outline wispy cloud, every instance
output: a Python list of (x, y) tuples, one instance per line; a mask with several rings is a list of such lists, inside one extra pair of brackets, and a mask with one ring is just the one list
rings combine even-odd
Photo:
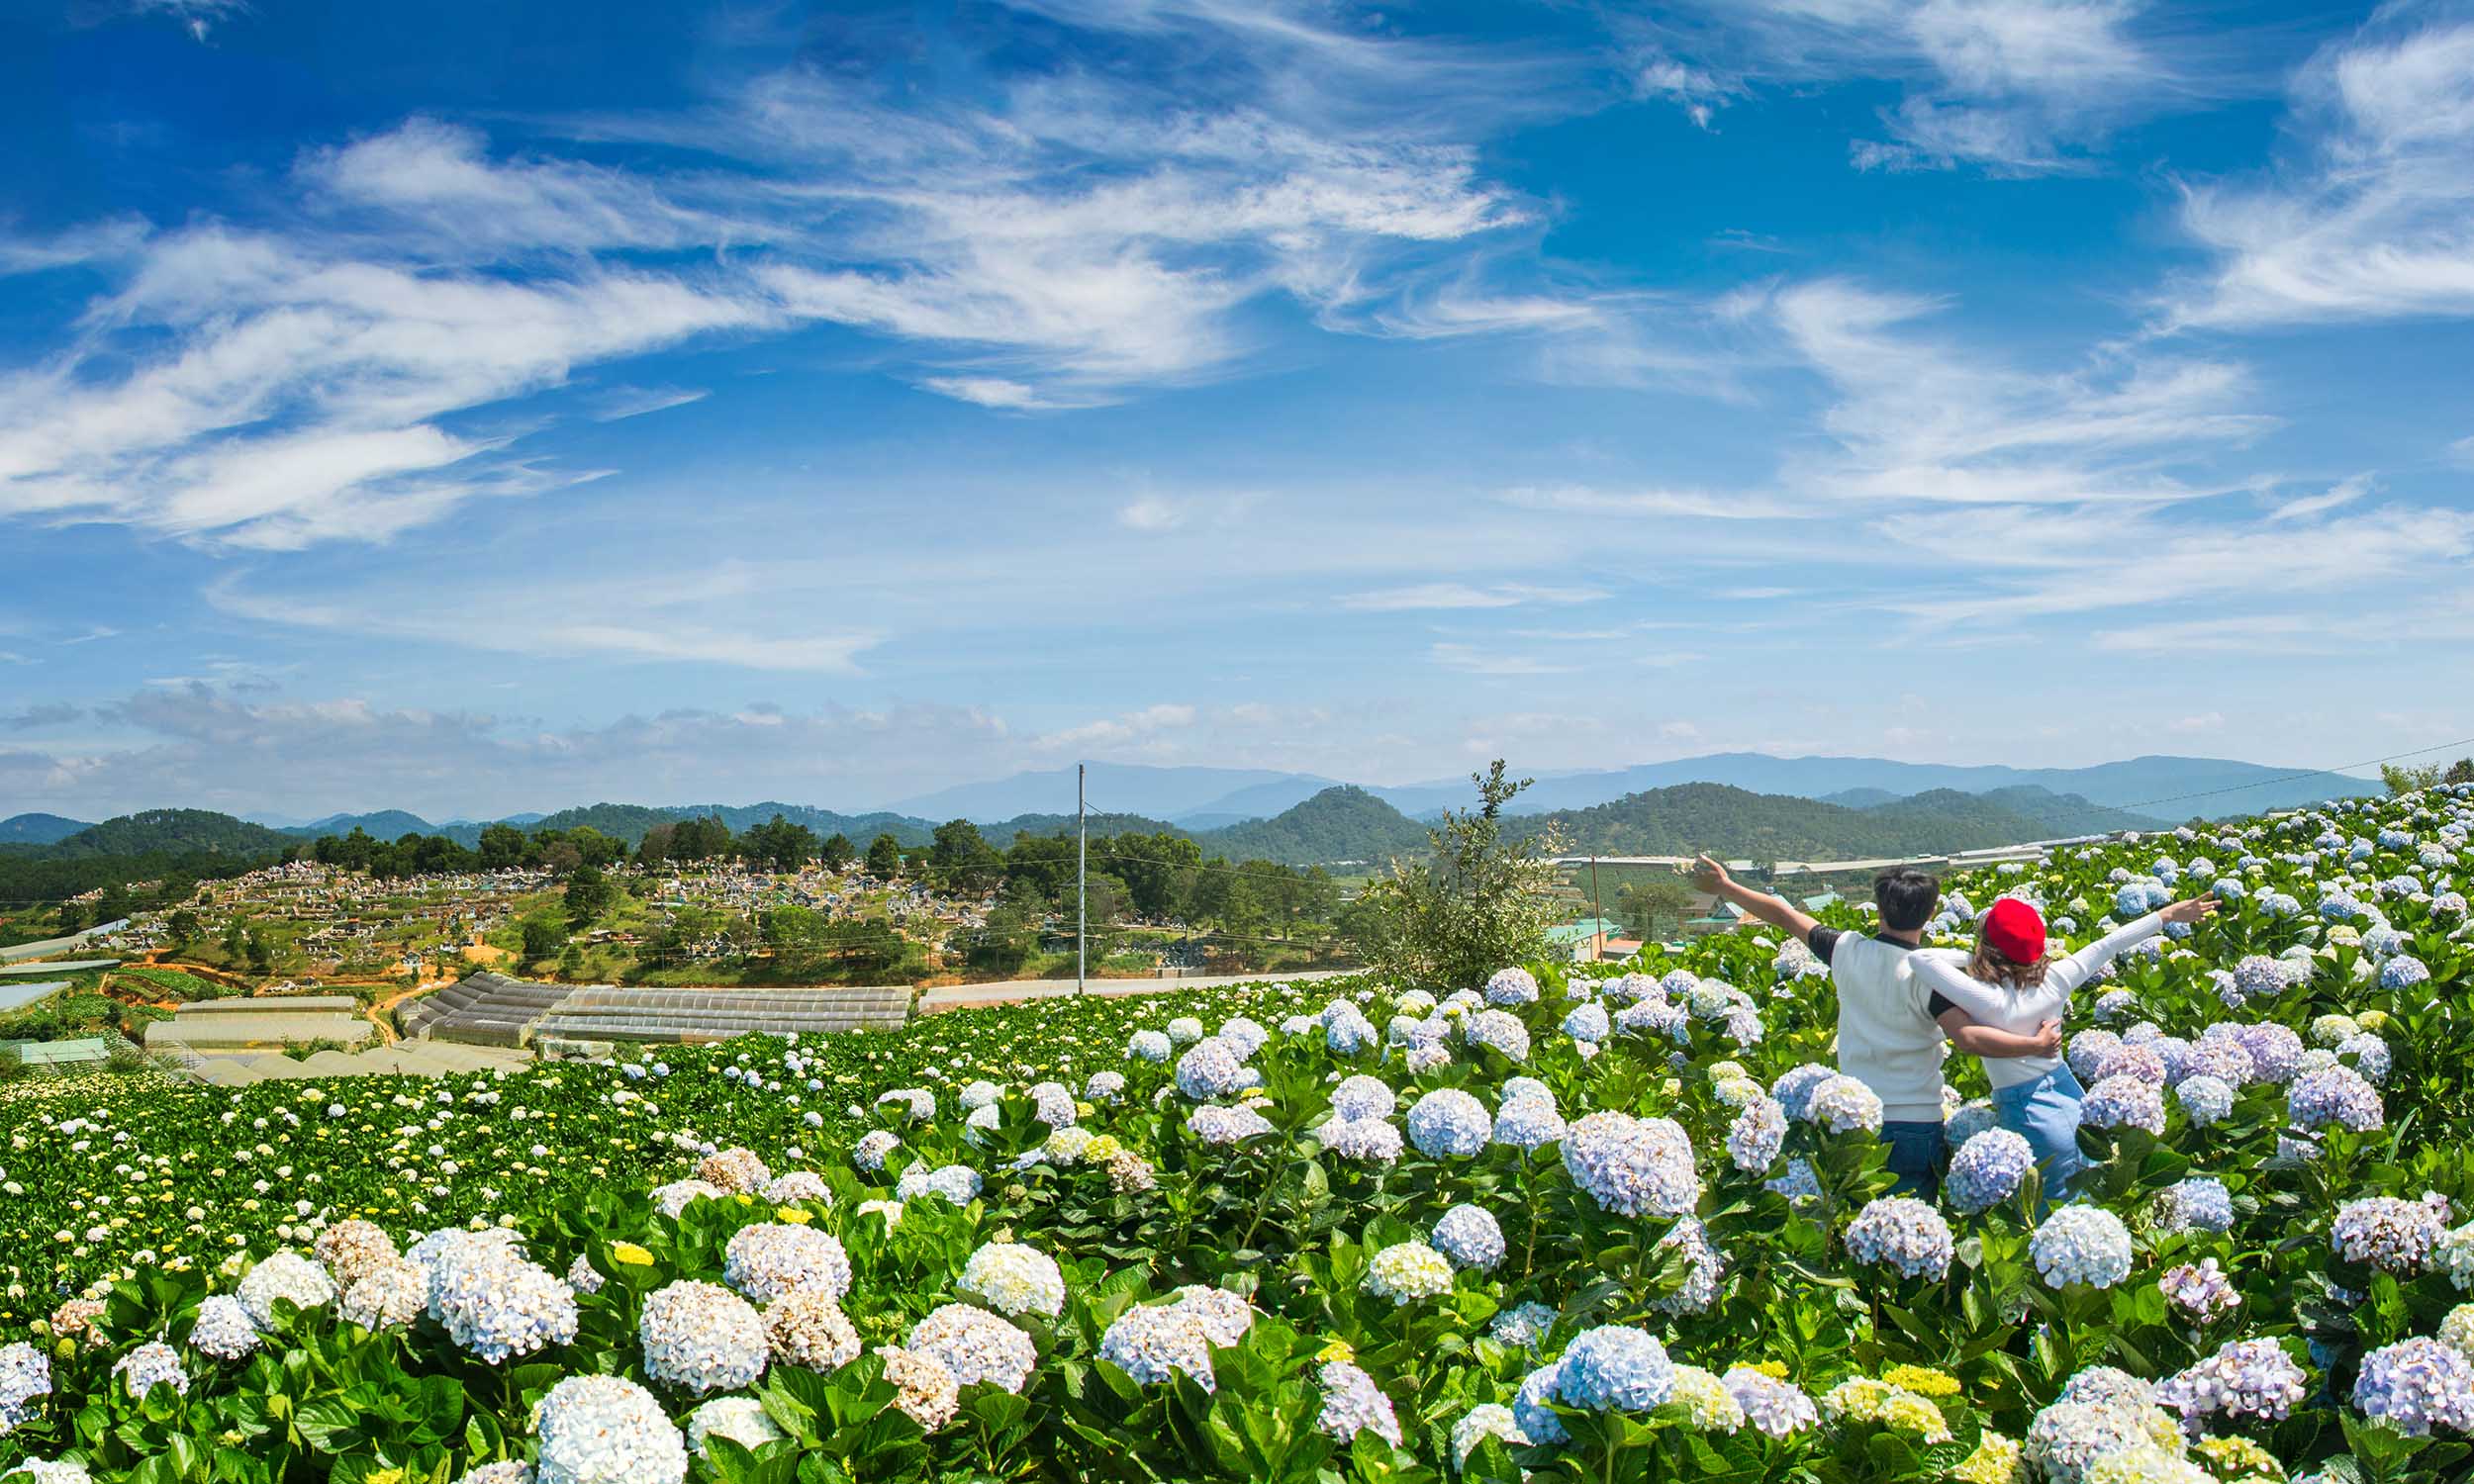
[(209, 601), (221, 611), (258, 621), (355, 635), (447, 643), (468, 649), (547, 658), (589, 656), (635, 662), (683, 662), (766, 672), (856, 674), (859, 656), (884, 640), (876, 629), (807, 628), (793, 615), (757, 616), (739, 626), (723, 626), (702, 616), (718, 606), (708, 602), (685, 608), (684, 599), (711, 597), (701, 592), (668, 595), (641, 585), (619, 594), (599, 585), (548, 584), (529, 592), (502, 594), (485, 609), (458, 603), (404, 604), (339, 598), (321, 601), (254, 591), (228, 579), (208, 589)]
[(710, 396), (709, 390), (656, 387), (612, 387), (595, 400), (591, 416), (598, 421), (621, 420), (696, 403)]
[(1438, 583), (1347, 594), (1338, 601), (1341, 607), (1359, 611), (1384, 612), (1438, 609), (1480, 609), (1535, 605), (1566, 605), (1598, 601), (1610, 596), (1602, 590), (1581, 586), (1552, 587), (1518, 584), (1499, 584), (1482, 587), (1454, 583)]
[(2125, 124), (2186, 102), (2198, 89), (2169, 59), (2189, 44), (2138, 0), (1734, 0), (1702, 6), (1699, 25), (1649, 27), (1651, 55), (1683, 57), (1644, 81), (1644, 89), (1704, 110), (1767, 84), (1783, 86), (1857, 78), (1891, 79), (1905, 91), (1878, 115), (1886, 137), (1854, 139), (1850, 159), (1860, 169), (1910, 169), (1971, 165), (1997, 174), (2028, 175), (2085, 168), (2089, 153)]
[(2099, 355), (2084, 366), (2052, 372), (2023, 370), (1925, 332), (1920, 326), (1943, 307), (1938, 301), (1877, 291), (1843, 279), (1797, 284), (1778, 292), (1772, 313), (1789, 346), (1832, 386), (1835, 396), (1822, 421), (1839, 451), (1791, 459), (1784, 478), (1797, 491), (1836, 500), (1955, 504), (2156, 504), (2221, 492), (2233, 484), (2192, 477), (2198, 449), (2238, 443), (2266, 429), (2271, 419), (2241, 407), (2249, 379), (2240, 365), (2191, 357)]
[[(474, 500), (561, 490), (602, 471), (566, 469), (520, 446), (544, 417), (476, 432), (475, 414), (563, 388), (579, 373), (714, 337), (776, 335), (824, 321), (886, 337), (894, 373), (934, 394), (1000, 411), (1079, 409), (1230, 373), (1258, 348), (1246, 312), (1272, 297), (1300, 303), (1333, 331), (1422, 337), (1564, 331), (1597, 325), (1607, 311), (1588, 296), (1499, 281), (1462, 250), (1534, 221), (1534, 206), (1482, 174), (1476, 139), (1538, 103), (1536, 57), (1324, 29), (1311, 14), (1194, 3), (1059, 11), (1069, 24), (1146, 33), (1160, 49), (1163, 74), (1023, 75), (994, 90), (895, 93), (802, 66), (735, 81), (702, 111), (575, 121), (597, 145), (643, 146), (617, 165), (544, 141), (510, 147), (461, 123), (420, 116), (299, 155), (288, 204), (160, 228), (126, 220), (0, 248), (0, 272), (81, 263), (113, 274), (71, 339), (39, 363), (0, 373), (0, 516), (123, 521), (209, 545), (268, 548), (385, 539)], [(642, 414), (700, 394), (657, 389), (580, 396), (574, 410), (599, 419)], [(1441, 84), (1453, 106), (1340, 108), (1337, 94), (1404, 101)], [(237, 5), (157, 0), (206, 19), (239, 13)], [(1300, 66), (1329, 77), (1331, 97), (1292, 90)]]
[(1760, 520), (1781, 518), (1793, 513), (1789, 508), (1760, 494), (1660, 489), (1608, 490), (1569, 485), (1548, 487), (1517, 487), (1500, 493), (1501, 501), (1523, 509), (1619, 517), (1666, 516), (1715, 520)]
[(2171, 295), (2162, 306), (2163, 326), (2244, 329), (2305, 323), (2474, 315), (2474, 15), (2419, 6), (2384, 6), (2360, 34), (2325, 48), (2301, 73), (2294, 87), (2289, 132), (2295, 139), (2295, 157), (2255, 180), (2191, 184), (2184, 189), (2182, 226), (2218, 259), (2209, 275)]
[(1429, 658), (1436, 665), (1470, 674), (1498, 677), (1550, 676), (1576, 673), (1581, 666), (1524, 653), (1495, 651), (1461, 642), (1437, 642), (1429, 649)]

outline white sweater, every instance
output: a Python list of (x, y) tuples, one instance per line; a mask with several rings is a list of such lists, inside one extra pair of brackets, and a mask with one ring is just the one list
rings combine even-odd
[[(2020, 1034), (2033, 1034), (2044, 1021), (2064, 1019), (2072, 993), (2118, 955), (2161, 932), (2161, 914), (2150, 913), (2062, 959), (2049, 963), (2041, 985), (2022, 990), (1977, 980), (1965, 972), (1971, 955), (1955, 950), (1922, 950), (1908, 957), (1908, 968), (1929, 1008), (1931, 996), (1937, 993), (1979, 1025)], [(2061, 1062), (2057, 1057), (1987, 1058), (1982, 1063), (1989, 1082), (1997, 1088), (2033, 1080), (2052, 1071)]]
[(1905, 969), (1913, 950), (1903, 943), (1886, 942), (1856, 933), (1817, 929), (1814, 949), (1827, 960), (1839, 999), (1838, 1062), (1841, 1071), (1865, 1083), (1882, 1101), (1884, 1122), (1940, 1123), (1944, 1120), (1942, 1064), (1947, 1054), (1942, 1033), (1925, 1008), (1930, 994)]

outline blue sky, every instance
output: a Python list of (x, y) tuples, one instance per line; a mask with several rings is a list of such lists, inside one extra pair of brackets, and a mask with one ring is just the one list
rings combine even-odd
[(1454, 775), (1498, 754), (1530, 769), (1604, 767), (1732, 748), (2051, 766), (2169, 751), (2323, 766), (2474, 734), (2474, 9), (2048, 0), (1745, 0), (1669, 7), (1120, 0), (864, 6), (73, 0), (11, 9), (0, 44), (0, 807), (92, 816), (168, 802), (296, 815), (394, 805), (445, 818), (586, 801), (791, 798), (845, 808), (1075, 758), (1277, 767), (1381, 783)]

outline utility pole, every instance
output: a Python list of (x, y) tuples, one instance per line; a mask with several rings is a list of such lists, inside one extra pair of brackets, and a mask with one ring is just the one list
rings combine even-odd
[(1088, 919), (1087, 873), (1088, 841), (1087, 790), (1086, 787), (1087, 765), (1078, 763), (1078, 924), (1077, 947), (1077, 994), (1086, 993)]
[(1592, 908), (1593, 958), (1602, 958), (1605, 939), (1603, 910), (1598, 887), (1596, 855), (1593, 853), (1590, 859), (1590, 873)]

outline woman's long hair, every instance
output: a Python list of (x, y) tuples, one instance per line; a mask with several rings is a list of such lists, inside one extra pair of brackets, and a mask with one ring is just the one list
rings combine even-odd
[(2041, 986), (2046, 974), (2046, 961), (2043, 959), (2027, 964), (2020, 963), (1985, 939), (1980, 931), (1978, 942), (1967, 967), (1968, 974), (1979, 981), (2019, 992)]

